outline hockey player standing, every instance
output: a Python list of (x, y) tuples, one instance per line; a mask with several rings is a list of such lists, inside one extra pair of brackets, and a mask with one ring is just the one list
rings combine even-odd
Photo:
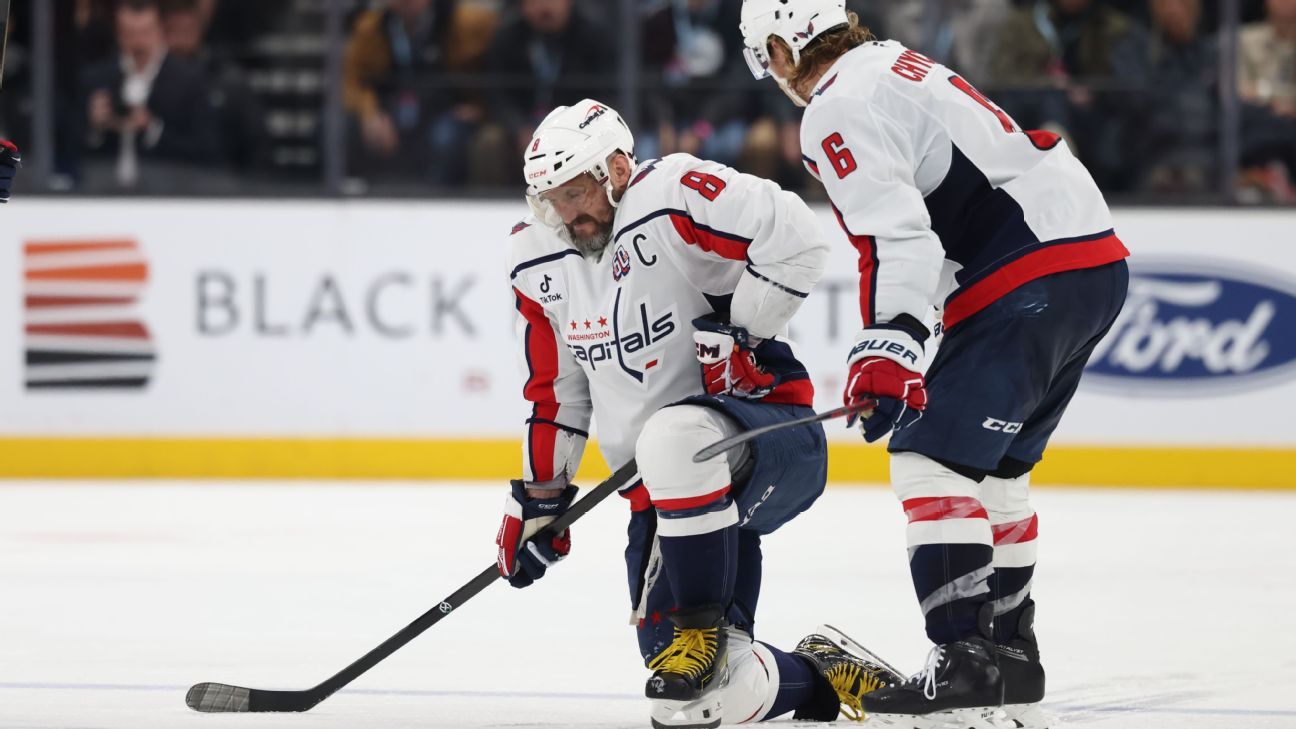
[(532, 217), (515, 226), (510, 242), (511, 282), (516, 300), (518, 342), (527, 373), (524, 395), (534, 405), (525, 430), (523, 480), (514, 482), (497, 540), (500, 573), (517, 587), (529, 585), (570, 549), (570, 537), (539, 531), (569, 507), (577, 488), (569, 484), (582, 456), (593, 414), (606, 461), (615, 468), (636, 458), (640, 476), (622, 493), (632, 509), (626, 560), (642, 658), (653, 673), (646, 686), (655, 727), (704, 727), (767, 719), (795, 710), (803, 719), (832, 720), (843, 702), (858, 711), (860, 695), (888, 678), (880, 668), (847, 654), (822, 637), (810, 636), (791, 654), (752, 639), (761, 578), (761, 538), (809, 507), (822, 492), (826, 477), (824, 433), (819, 425), (796, 427), (699, 465), (691, 457), (700, 447), (741, 430), (809, 415), (814, 387), (786, 340), (786, 324), (821, 275), (827, 251), (813, 214), (800, 199), (770, 182), (683, 154), (636, 164), (631, 133), (616, 111), (591, 99), (553, 111), (539, 126), (523, 157)]
[[(1037, 521), (1028, 499), (1027, 481), (1074, 392), (1091, 350), (1109, 328), (1122, 305), (1128, 281), (1125, 247), (1114, 233), (1108, 208), (1091, 177), (1056, 134), (1021, 130), (1008, 115), (953, 71), (895, 42), (877, 42), (839, 0), (744, 0), (740, 22), (748, 60), (756, 77), (772, 76), (804, 113), (800, 138), (806, 165), (823, 183), (842, 227), (859, 254), (861, 329), (850, 352), (845, 402), (876, 404), (860, 426), (870, 443), (894, 429), (889, 445), (893, 487), (907, 515), (910, 570), (933, 647), (923, 669), (905, 683), (864, 696), (863, 707), (876, 719), (918, 728), (951, 725), (985, 726), (1003, 703), (1015, 726), (1042, 726), (1043, 717), (1034, 706), (1044, 695), (1044, 674), (1034, 633), (1030, 588), (1035, 561)], [(946, 333), (924, 377), (925, 317), (935, 305)]]

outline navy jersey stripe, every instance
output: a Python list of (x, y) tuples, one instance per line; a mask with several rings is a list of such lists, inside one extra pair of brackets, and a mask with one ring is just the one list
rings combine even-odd
[(578, 256), (582, 255), (575, 249), (568, 249), (566, 250), (557, 252), (526, 261), (520, 264), (513, 269), (510, 275), (510, 280), (515, 279), (520, 272), (529, 268), (557, 260), (570, 255)]

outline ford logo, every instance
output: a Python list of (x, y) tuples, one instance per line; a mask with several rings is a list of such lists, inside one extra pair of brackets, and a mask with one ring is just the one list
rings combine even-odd
[(1271, 271), (1233, 262), (1175, 259), (1139, 260), (1131, 273), (1130, 287), (1124, 309), (1105, 339), (1094, 350), (1086, 371), (1085, 385), (1135, 394), (1164, 395), (1171, 389), (1177, 394), (1218, 394), (1222, 391), (1257, 386), (1296, 375), (1296, 281)]

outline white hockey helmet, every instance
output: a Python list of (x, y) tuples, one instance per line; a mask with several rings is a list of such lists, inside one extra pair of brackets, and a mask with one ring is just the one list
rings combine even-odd
[(575, 105), (557, 107), (540, 123), (524, 153), (524, 173), (527, 185), (527, 199), (538, 220), (551, 227), (563, 229), (562, 222), (552, 207), (540, 198), (540, 194), (587, 173), (605, 187), (610, 202), (616, 207), (609, 171), (609, 158), (618, 151), (624, 153), (633, 161), (633, 135), (621, 116), (611, 107), (591, 99), (585, 99)]
[(744, 55), (753, 74), (758, 80), (771, 76), (768, 43), (769, 36), (777, 36), (786, 42), (791, 50), (794, 65), (800, 61), (800, 53), (816, 38), (826, 32), (850, 24), (844, 0), (744, 0), (741, 10), (740, 29), (744, 42)]

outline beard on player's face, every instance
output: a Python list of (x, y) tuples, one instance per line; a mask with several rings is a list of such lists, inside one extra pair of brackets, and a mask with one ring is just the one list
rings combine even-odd
[[(601, 252), (610, 241), (612, 230), (612, 219), (610, 215), (605, 219), (600, 219), (592, 214), (585, 213), (580, 215), (565, 226), (570, 239), (577, 249), (584, 255), (591, 255)], [(581, 226), (583, 232), (578, 232), (577, 226)]]

